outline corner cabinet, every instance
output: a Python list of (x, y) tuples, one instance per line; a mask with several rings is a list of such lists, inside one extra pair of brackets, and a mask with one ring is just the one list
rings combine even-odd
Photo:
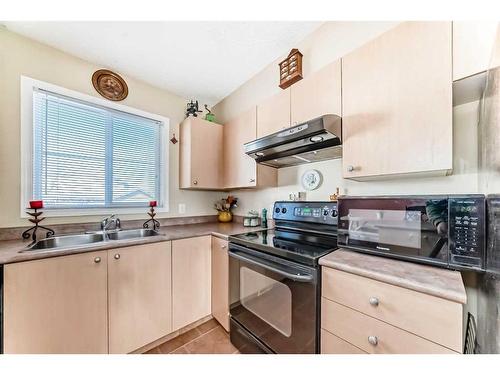
[(203, 236), (172, 241), (172, 326), (175, 331), (208, 316), (211, 314), (211, 236)]
[(395, 177), (411, 174), (434, 175), (445, 175), (452, 170), (452, 22), (405, 22), (390, 30), (344, 57), (342, 63), (343, 147), (343, 177), (358, 180)]
[(241, 188), (264, 187), (272, 187), (277, 185), (277, 171), (276, 169), (257, 164), (253, 158), (245, 154), (244, 144), (256, 139), (257, 131), (257, 110), (254, 106), (253, 108), (241, 114), (224, 125), (224, 150), (223, 154), (224, 160), (223, 164), (224, 168), (224, 187), (228, 189)]
[(107, 251), (94, 252), (4, 265), (4, 353), (9, 354), (98, 354), (108, 352), (107, 279)]
[(109, 335), (109, 353), (116, 354), (132, 352), (172, 332), (171, 295), (171, 242), (158, 242), (158, 243), (108, 250)]
[(223, 159), (222, 149), (223, 143), (223, 126), (197, 117), (189, 117), (180, 124), (180, 168), (179, 173), (181, 189), (189, 189), (218, 190), (223, 189), (223, 171), (222, 167)]

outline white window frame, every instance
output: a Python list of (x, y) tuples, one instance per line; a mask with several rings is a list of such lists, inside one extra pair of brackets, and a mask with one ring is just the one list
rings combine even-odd
[[(170, 120), (166, 117), (150, 113), (131, 107), (109, 101), (25, 76), (21, 76), (20, 82), (21, 86), (20, 108), (21, 118), (21, 187), (20, 212), (21, 218), (27, 218), (26, 209), (29, 205), (29, 201), (33, 199), (33, 119), (33, 90), (40, 89), (111, 109), (155, 120), (163, 124), (161, 134), (162, 170), (160, 174), (160, 200), (156, 212), (169, 212), (169, 144), (168, 137), (170, 130)], [(127, 207), (77, 208), (44, 208), (45, 213), (50, 217), (92, 215), (98, 215), (115, 213), (120, 214), (130, 214), (145, 213), (148, 207)]]

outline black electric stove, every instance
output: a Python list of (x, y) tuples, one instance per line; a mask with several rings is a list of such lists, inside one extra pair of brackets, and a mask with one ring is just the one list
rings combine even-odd
[(318, 353), (320, 338), (320, 310), (321, 274), (318, 264), (319, 258), (337, 249), (337, 202), (275, 202), (273, 216), (276, 228), (237, 235), (229, 237), (231, 316), (231, 342), (243, 353)]

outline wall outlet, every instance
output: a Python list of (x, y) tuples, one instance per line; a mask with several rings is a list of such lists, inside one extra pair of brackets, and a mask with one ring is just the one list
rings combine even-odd
[(184, 203), (180, 203), (178, 206), (178, 211), (180, 214), (184, 214), (186, 211), (186, 205)]

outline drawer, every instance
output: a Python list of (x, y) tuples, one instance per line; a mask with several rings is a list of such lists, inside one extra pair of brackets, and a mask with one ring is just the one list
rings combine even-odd
[[(408, 332), (366, 315), (342, 305), (322, 298), (322, 329), (326, 330), (362, 350), (372, 354), (451, 354), (456, 353), (449, 349)], [(371, 336), (372, 343), (369, 342)]]
[(338, 337), (323, 329), (321, 331), (321, 354), (367, 354), (367, 353), (344, 340)]
[(462, 304), (374, 280), (364, 277), (333, 269), (323, 267), (323, 283), (322, 294), (325, 298), (351, 308), (432, 341), (458, 352), (462, 350)]

